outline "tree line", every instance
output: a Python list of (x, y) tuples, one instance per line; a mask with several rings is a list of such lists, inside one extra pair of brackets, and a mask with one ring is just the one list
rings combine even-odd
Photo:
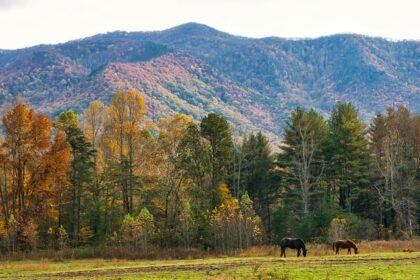
[(53, 120), (21, 103), (8, 110), (2, 118), (3, 132), (0, 141), (0, 245), (2, 251), (46, 249), (86, 246), (122, 246), (128, 249), (144, 248), (148, 246), (196, 248), (209, 249), (230, 253), (253, 245), (275, 243), (286, 235), (298, 235), (307, 240), (322, 241), (346, 235), (358, 239), (393, 238), (411, 238), (419, 232), (420, 216), (420, 167), (420, 118), (411, 114), (405, 107), (391, 108), (383, 115), (377, 115), (367, 128), (351, 103), (337, 103), (328, 120), (314, 110), (295, 109), (285, 124), (283, 144), (274, 152), (267, 138), (261, 133), (253, 133), (241, 138), (234, 136), (227, 120), (218, 114), (210, 113), (197, 123), (181, 113), (156, 121), (146, 120), (147, 107), (141, 94), (133, 90), (115, 93), (108, 106), (99, 101), (93, 101), (80, 116), (71, 110), (62, 112)]

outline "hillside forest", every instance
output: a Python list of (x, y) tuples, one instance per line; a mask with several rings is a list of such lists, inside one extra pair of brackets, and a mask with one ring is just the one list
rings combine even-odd
[(127, 32), (119, 31), (102, 34), (58, 44), (47, 44), (12, 50), (0, 50), (0, 104), (15, 102), (16, 98), (21, 98), (39, 112), (56, 117), (61, 111), (72, 110), (81, 115), (91, 100), (99, 100), (108, 105), (116, 91), (134, 88), (141, 92), (149, 110), (145, 117), (155, 121), (180, 113), (188, 115), (196, 122), (200, 122), (203, 116), (211, 112), (224, 116), (235, 134), (240, 129), (249, 133), (262, 132), (276, 148), (282, 139), (285, 121), (298, 105), (306, 110), (313, 108), (326, 118), (338, 100), (350, 102), (358, 109), (360, 119), (367, 123), (374, 117), (376, 112), (385, 112), (388, 106), (403, 104), (414, 113), (420, 113), (420, 42), (413, 40), (391, 40), (354, 34), (340, 34), (310, 39), (287, 39), (274, 37), (254, 38), (235, 36), (202, 24), (191, 22), (160, 31), (144, 32)]
[(420, 234), (420, 119), (403, 106), (388, 109), (372, 119), (368, 126), (362, 121), (356, 108), (350, 103), (336, 103), (327, 119), (315, 110), (294, 109), (284, 125), (283, 139), (280, 147), (272, 147), (264, 133), (254, 133), (243, 136), (234, 135), (227, 120), (221, 115), (210, 113), (198, 123), (182, 113), (156, 121), (146, 118), (147, 108), (142, 94), (133, 90), (116, 92), (107, 106), (98, 100), (91, 102), (81, 115), (69, 109), (52, 119), (21, 102), (9, 106), (2, 117), (2, 133), (0, 140), (0, 251), (7, 252), (45, 249), (57, 250), (69, 247), (118, 247), (135, 250), (152, 247), (165, 248), (192, 248), (230, 253), (258, 244), (276, 244), (281, 237), (295, 236), (307, 241), (327, 243), (336, 238), (351, 238), (357, 240), (390, 239), (408, 239)]

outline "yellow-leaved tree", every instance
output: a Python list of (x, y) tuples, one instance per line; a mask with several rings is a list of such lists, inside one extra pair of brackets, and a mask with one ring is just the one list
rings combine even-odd
[(129, 90), (127, 91), (119, 91), (113, 96), (110, 104), (106, 111), (107, 113), (107, 121), (105, 126), (106, 132), (106, 138), (109, 148), (110, 156), (114, 156), (119, 166), (119, 183), (121, 187), (122, 195), (122, 204), (124, 213), (132, 213), (133, 209), (135, 188), (138, 183), (134, 174), (135, 162), (135, 147), (136, 139), (139, 135), (141, 130), (140, 125), (141, 118), (146, 114), (147, 110), (143, 97), (137, 90)]
[(180, 243), (175, 239), (179, 237), (174, 234), (180, 225), (179, 216), (186, 201), (187, 195), (188, 178), (186, 173), (182, 166), (182, 158), (180, 150), (180, 144), (189, 126), (190, 120), (187, 116), (180, 114), (175, 114), (172, 118), (160, 120), (158, 127), (157, 152), (155, 155), (155, 164), (157, 165), (159, 172), (157, 179), (156, 191), (158, 193), (153, 200), (153, 204), (158, 211), (160, 217), (161, 233), (164, 239), (169, 243)]
[(222, 204), (213, 210), (212, 219), (212, 224), (214, 232), (214, 247), (219, 250), (225, 253), (234, 254), (240, 249), (245, 248), (258, 243), (261, 241), (261, 222), (259, 216), (256, 215), (254, 210), (252, 201), (247, 194), (243, 195), (240, 202), (232, 196), (230, 191), (225, 183), (221, 183), (218, 187), (220, 197)]

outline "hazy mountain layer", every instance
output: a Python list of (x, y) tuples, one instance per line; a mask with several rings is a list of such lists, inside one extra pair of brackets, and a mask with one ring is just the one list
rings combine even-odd
[(199, 120), (206, 113), (214, 111), (224, 114), (239, 132), (262, 130), (275, 139), (280, 135), (286, 117), (295, 106), (313, 107), (327, 114), (337, 101), (351, 101), (357, 106), (365, 119), (369, 119), (374, 113), (382, 111), (388, 106), (403, 103), (416, 113), (420, 112), (420, 41), (391, 42), (383, 39), (354, 35), (340, 35), (304, 40), (288, 40), (277, 38), (252, 39), (230, 35), (203, 25), (190, 23), (160, 32), (114, 32), (57, 45), (43, 45), (25, 49), (0, 51), (0, 103), (13, 100), (18, 96), (22, 97), (31, 105), (51, 114), (70, 107), (80, 111), (93, 99), (100, 99), (107, 102), (116, 90), (134, 87), (145, 93), (151, 117), (157, 118), (177, 112), (186, 113)]

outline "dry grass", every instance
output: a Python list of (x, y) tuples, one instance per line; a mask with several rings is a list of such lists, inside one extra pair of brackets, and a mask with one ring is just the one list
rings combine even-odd
[(17, 263), (9, 260), (1, 263), (1, 269), (4, 270), (16, 270), (17, 267), (20, 272), (35, 271), (33, 270), (49, 271), (51, 267), (50, 266), (51, 262), (48, 259), (42, 258), (39, 261), (35, 262), (21, 262)]
[[(396, 240), (386, 241), (382, 240), (374, 241), (362, 241), (359, 243), (357, 243), (360, 253), (389, 252), (402, 252), (406, 251), (410, 252), (420, 252), (420, 239), (415, 239), (413, 240)], [(280, 254), (278, 246), (257, 246), (255, 247), (251, 247), (242, 251), (239, 255), (244, 257), (271, 256), (277, 256)], [(335, 254), (332, 249), (332, 245), (326, 244), (320, 244), (308, 243), (307, 246), (308, 251), (308, 255), (313, 256), (322, 256), (333, 255)]]
[[(56, 262), (60, 262), (71, 259), (94, 259), (95, 265), (99, 267), (103, 265), (103, 259), (111, 259), (116, 262), (127, 260), (143, 259), (154, 260), (198, 259), (227, 256), (214, 252), (209, 252), (197, 249), (172, 248), (164, 249), (157, 247), (151, 247), (146, 250), (134, 250), (122, 247), (103, 247), (99, 248), (87, 247), (85, 248), (70, 248), (60, 251), (49, 251), (23, 252), (12, 254), (6, 254), (0, 255), (0, 261), (19, 260), (41, 260), (40, 264), (47, 270), (50, 261)], [(357, 243), (359, 248), (360, 253), (399, 252), (420, 252), (420, 239), (412, 240), (373, 241), (364, 241)], [(271, 256), (275, 257), (279, 256), (279, 247), (266, 245), (251, 247), (243, 250), (236, 255), (239, 257), (260, 257)], [(331, 244), (321, 244), (307, 243), (308, 253), (309, 256), (323, 256), (334, 255)]]
[(50, 267), (50, 261), (48, 259), (42, 258), (39, 262), (38, 266), (39, 264), (38, 268), (43, 271), (47, 271)]
[(375, 252), (401, 252), (405, 250), (411, 250), (415, 252), (419, 252), (420, 250), (420, 239), (415, 239), (413, 240), (401, 240), (383, 241), (385, 240), (377, 241), (365, 241), (360, 243), (360, 247), (362, 252), (368, 252), (366, 253)]
[(220, 256), (220, 254), (207, 252), (207, 251), (197, 249), (169, 248), (165, 249), (157, 247), (150, 247), (146, 249), (135, 249), (123, 247), (102, 247), (98, 248), (90, 247), (85, 247), (83, 248), (68, 248), (59, 251), (49, 250), (41, 250), (29, 252), (19, 252), (11, 254), (0, 254), (0, 261), (16, 260), (34, 260), (47, 259), (56, 262), (72, 259), (123, 259), (130, 260), (139, 259), (160, 260), (183, 259), (191, 259), (206, 258)]

